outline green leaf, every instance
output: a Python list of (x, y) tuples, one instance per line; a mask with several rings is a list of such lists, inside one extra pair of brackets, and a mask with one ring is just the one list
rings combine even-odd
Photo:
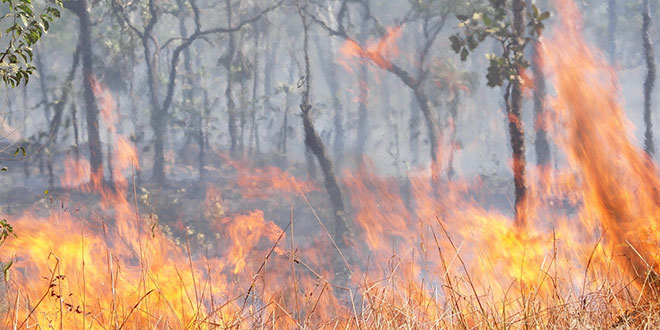
[(482, 17), (482, 19), (485, 25), (488, 26), (492, 25), (493, 21), (487, 16), (489, 15), (484, 14)]

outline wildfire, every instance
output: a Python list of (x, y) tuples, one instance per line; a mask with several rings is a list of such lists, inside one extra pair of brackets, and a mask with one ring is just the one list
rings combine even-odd
[[(387, 27), (387, 33), (379, 40), (367, 43), (364, 47), (360, 46), (356, 41), (348, 39), (339, 50), (342, 55), (348, 60), (355, 58), (361, 59), (365, 61), (370, 61), (381, 68), (388, 69), (392, 67), (392, 64), (390, 58), (398, 56), (399, 51), (396, 45), (396, 42), (402, 34), (402, 29), (401, 25), (396, 27)], [(345, 67), (348, 72), (355, 72), (347, 61), (339, 61)]]
[[(552, 104), (554, 115), (545, 119), (553, 128), (553, 135), (569, 163), (552, 175), (531, 170), (526, 227), (514, 225), (512, 216), (480, 200), (481, 182), (468, 180), (444, 181), (432, 177), (429, 169), (410, 172), (404, 184), (375, 174), (368, 162), (343, 178), (355, 230), (350, 250), (339, 258), (320, 216), (312, 209), (322, 226), (316, 233), (297, 234), (293, 215), (284, 219), (257, 209), (236, 213), (228, 212), (223, 199), (224, 187), (209, 185), (201, 209), (212, 235), (200, 238), (207, 251), (191, 251), (196, 232), (181, 225), (185, 237), (177, 237), (148, 222), (138, 208), (127, 176), (139, 167), (137, 149), (114, 128), (115, 103), (110, 92), (95, 80), (93, 86), (111, 135), (114, 188), (96, 185), (99, 210), (80, 203), (52, 205), (46, 217), (31, 211), (10, 220), (19, 236), (8, 240), (0, 252), (1, 260), (13, 260), (9, 282), (6, 327), (23, 328), (254, 328), (263, 327), (286, 328), (368, 328), (376, 324), (401, 325), (413, 319), (412, 329), (456, 324), (477, 328), (491, 321), (508, 326), (520, 321), (526, 312), (546, 310), (568, 304), (563, 297), (578, 296), (586, 302), (586, 293), (606, 288), (613, 292), (624, 288), (643, 297), (646, 277), (658, 262), (660, 242), (657, 233), (660, 214), (659, 179), (656, 166), (630, 139), (632, 125), (627, 121), (618, 100), (614, 72), (585, 41), (581, 33), (579, 12), (572, 0), (556, 0), (561, 19), (557, 33), (545, 41), (541, 49), (557, 94)], [(268, 198), (280, 193), (309, 202), (305, 194), (318, 190), (312, 182), (302, 181), (276, 167), (255, 168), (223, 156), (223, 161), (236, 172), (234, 184), (243, 199)], [(341, 46), (343, 56), (365, 58), (382, 68), (389, 68), (402, 27), (389, 29), (386, 37), (362, 47), (352, 40)], [(89, 189), (89, 163), (67, 160), (67, 172), (62, 178), (62, 187)], [(621, 301), (616, 310), (621, 313), (627, 306)], [(633, 280), (637, 288), (626, 285)]]

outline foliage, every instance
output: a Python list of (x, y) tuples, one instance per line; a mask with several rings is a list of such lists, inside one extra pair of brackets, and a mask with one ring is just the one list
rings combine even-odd
[(486, 76), (488, 87), (503, 86), (504, 81), (514, 82), (521, 79), (518, 73), (518, 68), (527, 68), (531, 64), (525, 59), (523, 51), (528, 44), (539, 37), (544, 27), (544, 21), (550, 17), (549, 11), (541, 12), (534, 4), (527, 9), (527, 32), (521, 41), (517, 39), (505, 0), (490, 0), (489, 4), (482, 9), (475, 9), (471, 15), (456, 15), (461, 22), (458, 26), (463, 29), (462, 33), (453, 34), (449, 39), (453, 50), (460, 55), (461, 60), (465, 61), (470, 53), (474, 51), (481, 42), (488, 38), (495, 40), (501, 45), (503, 51), (501, 55), (490, 53), (486, 55), (490, 65)]
[(4, 32), (4, 36), (0, 30), (0, 41), (4, 44), (0, 49), (5, 49), (0, 54), (0, 76), (4, 83), (12, 87), (18, 86), (22, 82), (27, 83), (31, 74), (35, 73), (35, 68), (32, 64), (33, 55), (32, 48), (49, 29), (50, 23), (56, 18), (60, 18), (60, 12), (58, 8), (62, 6), (62, 0), (53, 0), (54, 2), (47, 4), (41, 11), (36, 12), (31, 0), (1, 0), (6, 7), (6, 11), (0, 18), (0, 23), (9, 22), (9, 26)]
[[(14, 235), (15, 237), (14, 230), (12, 225), (8, 223), (6, 219), (0, 219), (0, 244), (1, 246), (10, 235)], [(0, 268), (2, 271), (2, 276), (7, 282), (9, 274), (9, 269), (13, 263), (13, 260), (8, 262), (0, 262)]]

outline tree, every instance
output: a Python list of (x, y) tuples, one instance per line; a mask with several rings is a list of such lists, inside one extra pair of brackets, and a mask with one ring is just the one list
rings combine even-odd
[(49, 29), (50, 23), (56, 18), (60, 18), (60, 12), (58, 8), (62, 6), (62, 0), (57, 0), (47, 5), (38, 12), (35, 12), (35, 8), (30, 0), (2, 0), (3, 4), (7, 5), (9, 11), (0, 18), (0, 22), (12, 21), (6, 31), (1, 41), (6, 44), (0, 48), (5, 50), (0, 55), (0, 76), (5, 84), (14, 87), (23, 82), (27, 84), (30, 75), (34, 74), (36, 67), (32, 64), (33, 56), (32, 48)]
[(614, 64), (616, 57), (616, 32), (618, 23), (617, 8), (617, 0), (608, 0), (608, 17), (607, 36), (607, 40), (606, 51), (609, 58), (611, 64)]
[[(150, 120), (154, 136), (154, 161), (152, 177), (155, 182), (160, 183), (165, 181), (164, 160), (164, 149), (165, 135), (167, 131), (168, 123), (178, 72), (178, 67), (181, 57), (181, 53), (199, 39), (215, 34), (224, 33), (231, 34), (256, 21), (282, 4), (284, 0), (280, 0), (272, 5), (265, 8), (253, 16), (233, 25), (208, 29), (202, 29), (201, 14), (194, 0), (189, 1), (195, 27), (193, 32), (189, 35), (182, 35), (167, 42), (180, 40), (179, 44), (172, 50), (169, 66), (167, 70), (166, 90), (164, 96), (160, 92), (159, 70), (154, 56), (159, 50), (156, 36), (154, 34), (154, 29), (162, 12), (157, 6), (154, 0), (148, 0), (148, 11), (144, 16), (144, 26), (141, 30), (133, 24), (126, 13), (126, 7), (114, 0), (122, 18), (130, 28), (141, 40), (144, 52), (144, 58), (147, 70), (147, 82), (151, 107)], [(231, 6), (228, 6), (228, 21), (231, 25)], [(226, 3), (230, 5), (230, 0)]]
[[(522, 120), (522, 70), (530, 66), (529, 62), (525, 57), (525, 47), (533, 40), (539, 36), (544, 26), (542, 21), (550, 16), (549, 12), (540, 12), (536, 6), (531, 6), (531, 10), (526, 10), (525, 0), (512, 0), (510, 7), (505, 0), (490, 0), (489, 5), (482, 9), (475, 9), (470, 16), (461, 15), (457, 16), (461, 23), (462, 31), (450, 37), (452, 48), (464, 62), (473, 50), (487, 38), (495, 40), (501, 47), (502, 51), (501, 55), (488, 54), (489, 65), (486, 77), (488, 87), (505, 87), (504, 100), (507, 115), (513, 162), (512, 167), (515, 190), (515, 222), (519, 227), (525, 224), (525, 208), (526, 194), (525, 171), (526, 164), (525, 155), (524, 126)], [(529, 22), (525, 25), (525, 11)]]
[(345, 234), (347, 230), (348, 226), (342, 192), (335, 174), (332, 162), (311, 118), (311, 113), (312, 107), (310, 99), (312, 75), (311, 74), (309, 54), (309, 24), (307, 16), (304, 12), (304, 8), (298, 3), (297, 5), (302, 22), (304, 35), (303, 40), (304, 72), (304, 82), (302, 98), (300, 107), (303, 124), (306, 147), (313, 153), (319, 164), (324, 175), (325, 187), (334, 210), (335, 222), (335, 242), (338, 249), (346, 248)]
[[(5, 49), (0, 55), (0, 76), (5, 85), (15, 87), (22, 83), (27, 84), (31, 75), (35, 73), (36, 67), (32, 64), (33, 56), (32, 48), (49, 29), (50, 23), (56, 18), (60, 18), (60, 12), (58, 8), (62, 6), (61, 0), (57, 0), (52, 4), (46, 5), (40, 12), (36, 13), (31, 0), (2, 0), (3, 4), (7, 5), (9, 11), (0, 18), (0, 22), (12, 20), (3, 37), (0, 41), (6, 43), (0, 49)], [(1, 246), (10, 235), (15, 235), (12, 225), (5, 219), (0, 219), (0, 244)], [(8, 272), (13, 262), (4, 263), (0, 261), (0, 268), (5, 280), (7, 280)], [(22, 150), (25, 157), (25, 149), (18, 147), (15, 154)], [(4, 166), (0, 171), (6, 170)]]
[[(426, 69), (426, 62), (429, 54), (439, 34), (451, 13), (466, 4), (462, 1), (435, 1), (425, 2), (411, 1), (409, 10), (400, 22), (394, 25), (399, 27), (405, 24), (416, 22), (420, 25), (422, 34), (422, 43), (416, 59), (418, 69), (414, 71), (405, 69), (390, 60), (377, 51), (371, 51), (362, 47), (356, 38), (352, 37), (346, 27), (345, 21), (350, 1), (344, 0), (340, 3), (337, 13), (333, 15), (332, 21), (335, 28), (309, 11), (306, 12), (315, 22), (332, 36), (341, 38), (354, 49), (357, 49), (358, 56), (395, 76), (407, 87), (411, 90), (412, 94), (424, 117), (430, 146), (430, 156), (432, 164), (432, 176), (434, 181), (440, 178), (439, 167), (439, 139), (440, 135), (434, 108), (424, 87), (429, 73)], [(379, 35), (385, 39), (389, 32), (390, 37), (395, 29), (388, 29), (381, 25), (378, 19), (374, 17), (368, 0), (358, 0), (356, 5), (361, 7), (365, 12), (361, 17), (366, 17), (371, 21)]]
[(651, 107), (652, 93), (656, 76), (656, 69), (654, 59), (653, 46), (649, 35), (649, 31), (651, 24), (651, 19), (649, 1), (647, 0), (643, 0), (642, 11), (643, 22), (642, 27), (642, 36), (644, 52), (644, 56), (646, 63), (647, 71), (644, 83), (644, 113), (645, 133), (644, 148), (647, 154), (651, 156), (653, 155), (655, 150), (654, 146), (651, 116)]
[(448, 107), (449, 117), (449, 156), (447, 162), (447, 178), (451, 180), (455, 173), (453, 164), (456, 151), (460, 143), (457, 138), (457, 131), (456, 127), (458, 120), (458, 112), (462, 94), (475, 92), (478, 79), (475, 72), (466, 72), (459, 69), (453, 61), (436, 59), (432, 63), (432, 80), (439, 91), (436, 102), (446, 102)]

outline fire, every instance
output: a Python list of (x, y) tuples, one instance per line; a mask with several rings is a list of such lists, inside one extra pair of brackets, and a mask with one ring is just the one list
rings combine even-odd
[[(582, 180), (579, 188), (583, 196), (584, 206), (578, 218), (588, 227), (593, 226), (601, 228), (610, 248), (617, 254), (623, 254), (626, 258), (619, 258), (620, 262), (632, 268), (633, 275), (645, 274), (650, 265), (655, 264), (658, 256), (657, 218), (660, 214), (658, 190), (660, 183), (656, 166), (631, 140), (632, 126), (625, 116), (617, 98), (618, 90), (615, 82), (616, 76), (605, 60), (588, 47), (580, 32), (581, 20), (577, 7), (571, 1), (559, 0), (557, 6), (565, 9), (561, 20), (562, 32), (555, 35), (543, 49), (556, 80), (557, 96), (554, 102), (558, 122), (565, 128), (557, 137), (569, 159), (570, 164), (576, 168)], [(600, 223), (593, 223), (594, 216)]]
[[(388, 27), (385, 35), (378, 41), (368, 43), (364, 47), (359, 45), (356, 41), (348, 39), (338, 51), (348, 60), (349, 59), (356, 58), (370, 61), (381, 68), (388, 69), (392, 67), (391, 58), (397, 56), (399, 52), (398, 48), (396, 46), (396, 42), (402, 34), (402, 29), (401, 25), (396, 27)], [(347, 61), (339, 61), (349, 73), (354, 71)]]
[[(543, 321), (553, 317), (540, 312), (576, 303), (587, 304), (590, 292), (599, 292), (620, 303), (612, 308), (621, 314), (628, 305), (619, 291), (645, 296), (644, 281), (658, 262), (660, 241), (657, 232), (660, 213), (658, 168), (630, 139), (632, 127), (618, 102), (614, 73), (581, 36), (579, 11), (570, 0), (556, 0), (561, 12), (558, 33), (543, 42), (541, 49), (557, 94), (552, 104), (553, 115), (545, 118), (568, 163), (554, 173), (531, 169), (526, 226), (516, 226), (510, 213), (488, 203), (484, 181), (461, 178), (451, 181), (431, 177), (431, 168), (411, 170), (405, 178), (395, 179), (377, 175), (368, 160), (356, 171), (344, 174), (343, 183), (354, 226), (349, 250), (339, 252), (328, 238), (324, 221), (305, 195), (320, 192), (313, 182), (302, 181), (275, 166), (256, 168), (243, 162), (221, 157), (236, 179), (225, 187), (208, 184), (199, 209), (210, 231), (200, 234), (180, 220), (182, 235), (169, 234), (167, 227), (149, 223), (132, 196), (131, 172), (139, 167), (137, 149), (115, 129), (115, 105), (110, 92), (95, 80), (93, 85), (114, 146), (112, 156), (114, 187), (84, 185), (91, 175), (88, 162), (68, 160), (62, 186), (99, 196), (98, 209), (62, 197), (61, 204), (52, 203), (46, 215), (28, 212), (10, 220), (19, 236), (8, 240), (0, 252), (1, 260), (13, 260), (8, 286), (9, 305), (5, 325), (20, 328), (38, 327), (83, 328), (319, 328), (323, 327), (352, 328), (402, 327), (425, 328), (444, 326), (484, 327), (486, 321), (513, 327), (523, 322), (526, 314), (536, 312)], [(387, 37), (363, 47), (350, 40), (341, 49), (344, 56), (366, 59), (383, 68), (388, 68), (401, 27), (388, 30)], [(286, 217), (259, 209), (231, 211), (222, 195), (236, 187), (242, 199), (272, 199), (277, 195), (289, 196)], [(294, 217), (294, 201), (299, 197), (320, 225), (301, 234), (295, 230), (301, 225), (309, 227), (306, 216)], [(194, 242), (207, 250), (193, 251)]]

